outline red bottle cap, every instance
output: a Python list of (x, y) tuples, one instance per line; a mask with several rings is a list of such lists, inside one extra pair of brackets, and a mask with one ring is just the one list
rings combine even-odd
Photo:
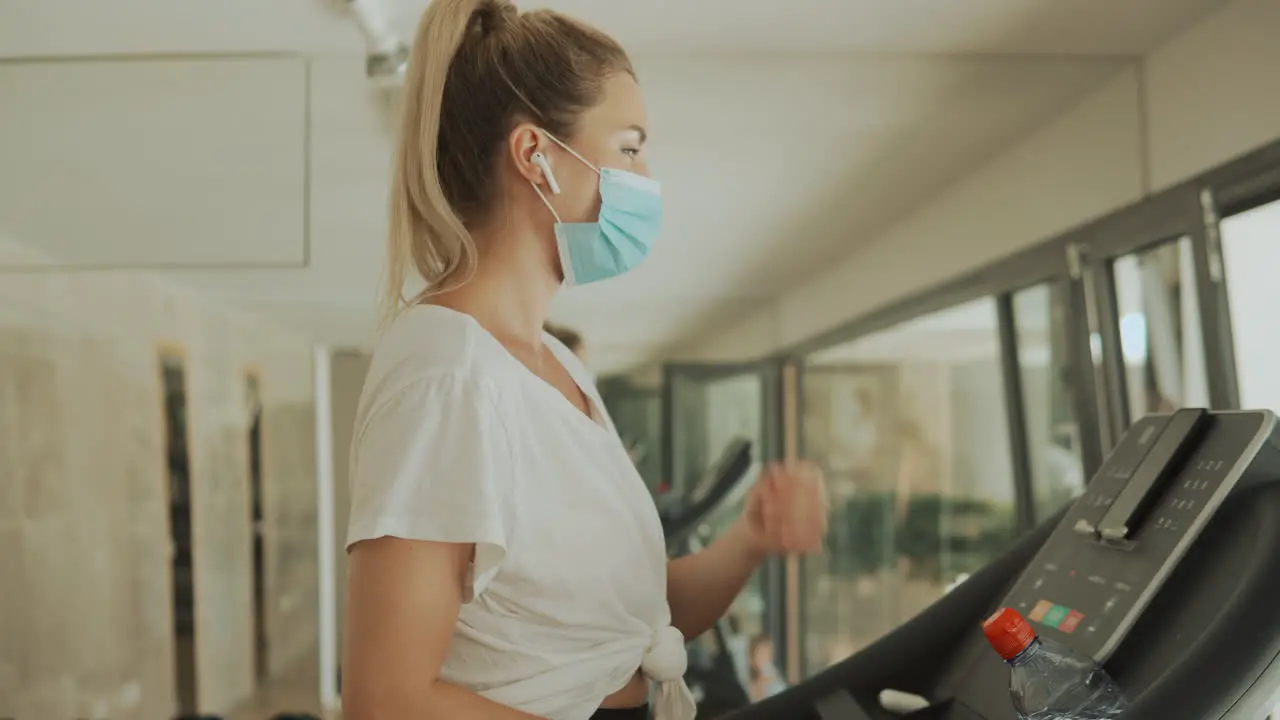
[(996, 652), (1005, 660), (1011, 660), (1025, 650), (1036, 638), (1036, 633), (1027, 621), (1015, 610), (1008, 608), (1001, 608), (983, 623), (983, 630), (986, 638)]

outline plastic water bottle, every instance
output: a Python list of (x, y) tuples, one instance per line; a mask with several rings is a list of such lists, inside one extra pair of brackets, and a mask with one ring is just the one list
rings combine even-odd
[(1113, 679), (1090, 658), (1054, 641), (1040, 638), (1025, 618), (1012, 609), (1003, 608), (985, 621), (983, 626), (985, 637), (1010, 667), (1010, 697), (1020, 720), (1107, 720), (1120, 717), (1129, 706), (1129, 702)]

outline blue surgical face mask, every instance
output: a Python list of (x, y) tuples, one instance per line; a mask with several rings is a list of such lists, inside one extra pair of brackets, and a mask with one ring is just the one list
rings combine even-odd
[[(548, 132), (547, 136), (599, 175), (601, 206), (598, 221), (583, 223), (564, 223), (538, 185), (533, 187), (556, 219), (555, 233), (561, 266), (566, 285), (583, 285), (616, 277), (640, 265), (647, 257), (660, 230), (662, 211), (660, 184), (656, 181), (628, 171), (611, 168), (597, 168)], [(553, 193), (558, 193), (558, 186), (551, 176), (548, 181)]]

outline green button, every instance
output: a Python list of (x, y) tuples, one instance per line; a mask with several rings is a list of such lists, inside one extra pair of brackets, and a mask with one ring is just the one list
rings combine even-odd
[(1053, 605), (1046, 614), (1042, 622), (1045, 626), (1057, 629), (1060, 624), (1070, 613), (1070, 609), (1060, 605)]

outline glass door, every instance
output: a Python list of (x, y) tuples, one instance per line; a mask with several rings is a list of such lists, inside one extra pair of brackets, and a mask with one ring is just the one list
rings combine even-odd
[[(709, 468), (731, 442), (739, 438), (751, 441), (756, 465), (778, 457), (780, 369), (772, 363), (746, 363), (738, 364), (670, 364), (663, 367), (663, 473), (655, 492), (660, 513), (665, 519), (676, 517), (707, 489)], [(776, 664), (783, 668), (781, 563), (775, 561), (766, 565), (747, 585), (732, 605), (721, 627), (690, 645), (690, 667), (732, 666), (744, 688), (749, 688), (750, 648), (772, 644)], [(714, 541), (743, 512), (743, 497), (737, 497), (702, 519), (689, 547), (673, 548), (677, 555)]]
[(657, 384), (644, 384), (624, 376), (602, 378), (597, 384), (604, 403), (631, 458), (651, 492), (656, 492), (664, 472), (662, 452), (662, 393)]
[(698, 364), (671, 364), (664, 366), (663, 379), (664, 442), (664, 472), (658, 488), (659, 496), (669, 496), (669, 503), (682, 502), (695, 493), (710, 465), (730, 441), (740, 437), (752, 441), (756, 459), (771, 457), (772, 445), (771, 431), (776, 424), (776, 382), (772, 368), (763, 364), (749, 363), (726, 365)]
[(1007, 324), (1006, 335), (1006, 402), (1010, 403), (1011, 441), (1015, 474), (1023, 476), (1028, 487), (1025, 500), (1031, 507), (1024, 509), (1028, 527), (1047, 519), (1081, 494), (1087, 481), (1085, 441), (1091, 434), (1077, 418), (1075, 368), (1071, 351), (1071, 285), (1063, 278), (1019, 289), (1001, 299), (1002, 326)]
[[(825, 470), (832, 512), (825, 554), (805, 558), (803, 566), (802, 659), (804, 675), (817, 673), (870, 645), (929, 606), (1003, 552), (1018, 536), (1023, 503), (1012, 459), (1009, 384), (1004, 370), (1002, 316), (997, 297), (986, 296), (916, 315), (805, 356), (801, 385), (800, 441), (803, 455)], [(1037, 329), (1031, 301), (1024, 301), (1028, 337)], [(1038, 347), (1028, 339), (1025, 346), (1032, 352)], [(1026, 365), (1033, 375), (1041, 364)]]
[(1231, 408), (1237, 405), (1229, 327), (1221, 319), (1225, 312), (1221, 257), (1217, 245), (1217, 220), (1211, 198), (1190, 187), (1170, 191), (1076, 232), (1068, 249), (1074, 276), (1082, 281), (1088, 352), (1096, 371), (1097, 391), (1095, 397), (1103, 438), (1103, 452), (1108, 451), (1130, 424), (1143, 416), (1189, 406)]

